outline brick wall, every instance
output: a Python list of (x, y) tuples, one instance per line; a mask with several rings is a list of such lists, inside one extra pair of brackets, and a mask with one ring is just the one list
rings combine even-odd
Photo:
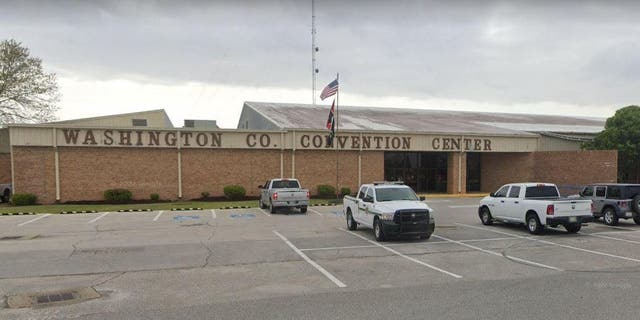
[(37, 195), (39, 203), (51, 203), (55, 201), (55, 172), (54, 153), (52, 148), (40, 147), (13, 147), (15, 176), (14, 187), (14, 193), (31, 193)]
[(256, 196), (260, 194), (257, 186), (262, 185), (267, 179), (280, 177), (280, 150), (249, 150), (215, 149), (182, 149), (182, 175), (183, 199), (192, 199), (201, 197), (201, 192), (209, 192), (211, 196), (222, 196), (224, 186), (235, 184), (244, 186), (249, 196)]
[(0, 154), (0, 184), (7, 184), (11, 183), (11, 156), (8, 152), (8, 154)]
[(517, 153), (484, 153), (481, 157), (481, 186), (482, 192), (493, 192), (503, 184), (515, 182), (550, 182), (558, 185), (562, 194), (577, 193), (579, 186), (596, 182), (617, 182), (617, 151), (551, 151), (549, 152)]
[(506, 183), (533, 181), (535, 176), (534, 171), (534, 159), (531, 153), (483, 153), (481, 156), (481, 192), (489, 193), (497, 190), (497, 188)]
[[(61, 201), (96, 200), (104, 200), (103, 194), (106, 189), (124, 188), (132, 191), (134, 199), (149, 199), (150, 193), (158, 193), (161, 199), (175, 199), (178, 193), (177, 178), (177, 149), (127, 148), (87, 148), (59, 147), (60, 188)], [(54, 169), (52, 165), (50, 173), (54, 175)], [(53, 149), (49, 148), (51, 155), (53, 159)]]
[(535, 166), (534, 167), (536, 180), (542, 182), (552, 182), (558, 185), (562, 194), (574, 194), (578, 192), (581, 187), (587, 184), (599, 182), (617, 182), (617, 151), (601, 151), (585, 150), (583, 151), (567, 151), (537, 152), (533, 153)]

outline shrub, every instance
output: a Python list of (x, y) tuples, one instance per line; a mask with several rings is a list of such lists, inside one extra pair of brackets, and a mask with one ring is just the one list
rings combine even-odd
[(37, 201), (37, 197), (33, 194), (27, 193), (23, 194), (17, 193), (19, 194), (14, 194), (11, 199), (11, 201), (12, 205), (17, 206), (35, 205)]
[(317, 188), (317, 193), (320, 198), (326, 198), (326, 199), (335, 197), (336, 195), (336, 190), (334, 186), (330, 185), (318, 185)]
[(246, 191), (244, 187), (239, 185), (230, 185), (224, 187), (223, 191), (226, 197), (233, 201), (238, 200), (239, 200), (245, 197), (246, 193)]
[(160, 198), (159, 194), (155, 193), (153, 193), (150, 195), (150, 199), (153, 201), (158, 201)]
[(104, 192), (104, 196), (105, 200), (106, 201), (110, 203), (126, 203), (132, 200), (132, 194), (130, 190), (124, 189), (109, 189)]
[(208, 192), (201, 192), (201, 197), (204, 198), (208, 198), (210, 195), (210, 193)]
[(348, 187), (342, 187), (340, 190), (342, 196), (349, 195), (351, 194), (351, 189)]

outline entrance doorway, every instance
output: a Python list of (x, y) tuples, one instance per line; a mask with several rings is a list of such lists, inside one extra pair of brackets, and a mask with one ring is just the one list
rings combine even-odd
[(392, 181), (402, 180), (407, 185), (411, 187), (417, 192), (442, 193), (446, 193), (447, 189), (447, 165), (448, 153), (440, 152), (385, 152), (384, 167), (384, 174), (385, 180)]

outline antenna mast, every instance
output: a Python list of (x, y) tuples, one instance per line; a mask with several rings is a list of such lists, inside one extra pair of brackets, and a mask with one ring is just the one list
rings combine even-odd
[(315, 4), (314, 0), (311, 0), (312, 10), (312, 28), (311, 32), (312, 36), (312, 105), (315, 106), (316, 102), (316, 75), (319, 71), (316, 67), (316, 52), (318, 51), (318, 47), (316, 47), (315, 36), (316, 36), (315, 19)]

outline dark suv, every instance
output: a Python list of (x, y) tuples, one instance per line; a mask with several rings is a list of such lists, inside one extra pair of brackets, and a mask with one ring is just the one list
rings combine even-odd
[(633, 218), (634, 222), (640, 225), (640, 184), (594, 184), (585, 187), (579, 194), (584, 199), (590, 199), (593, 201), (592, 206), (592, 212), (596, 220), (602, 217), (605, 224), (613, 226), (617, 224), (620, 218), (625, 219)]

